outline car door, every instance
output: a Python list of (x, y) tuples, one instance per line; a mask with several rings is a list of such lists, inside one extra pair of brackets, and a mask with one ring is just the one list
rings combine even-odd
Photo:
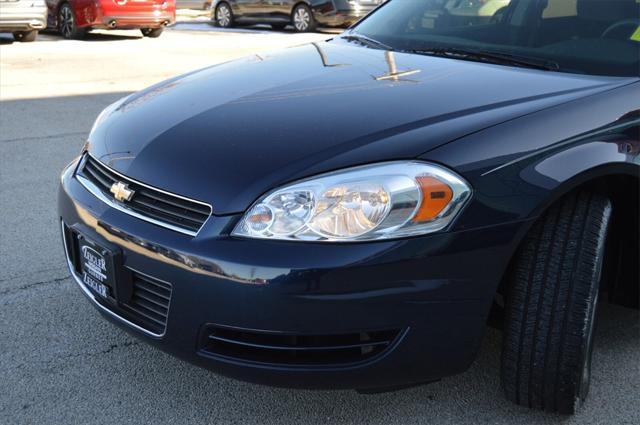
[(236, 5), (240, 15), (246, 18), (252, 19), (259, 19), (263, 13), (262, 11), (263, 7), (262, 4), (262, 0), (236, 0)]
[(261, 0), (264, 4), (264, 11), (265, 15), (269, 20), (276, 21), (290, 21), (293, 6), (297, 2), (294, 0)]

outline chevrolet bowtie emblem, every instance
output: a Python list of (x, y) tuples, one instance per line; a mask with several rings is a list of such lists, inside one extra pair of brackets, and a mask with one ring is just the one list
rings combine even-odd
[(127, 201), (131, 200), (135, 192), (134, 190), (129, 189), (127, 184), (120, 182), (116, 182), (110, 187), (110, 192), (114, 195), (115, 199), (121, 202)]

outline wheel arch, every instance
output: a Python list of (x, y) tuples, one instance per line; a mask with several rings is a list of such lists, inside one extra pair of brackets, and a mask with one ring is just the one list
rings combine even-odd
[(53, 25), (49, 28), (55, 29), (53, 30), (57, 31), (59, 26), (59, 22), (58, 22), (60, 10), (62, 9), (63, 5), (68, 4), (73, 8), (73, 7), (70, 2), (70, 0), (63, 0), (56, 4), (52, 9), (48, 9), (48, 12), (51, 16), (51, 21)]
[(291, 19), (293, 16), (293, 14), (295, 10), (298, 6), (303, 5), (307, 6), (311, 11), (313, 14), (313, 2), (308, 0), (299, 0), (294, 3), (293, 4), (291, 8), (290, 13)]
[(209, 10), (211, 11), (212, 15), (216, 13), (215, 12), (219, 5), (226, 3), (231, 9), (233, 11), (234, 8), (233, 1), (229, 0), (213, 0), (210, 4)]
[[(531, 210), (530, 217), (539, 217), (553, 204), (563, 197), (581, 187), (615, 176), (626, 176), (633, 181), (640, 181), (640, 141), (633, 141), (614, 139), (614, 141), (596, 141), (583, 144), (561, 151), (530, 164), (521, 175), (526, 174), (526, 170), (531, 170), (530, 175), (536, 174), (536, 184), (546, 186), (548, 195)], [(528, 183), (532, 184), (534, 179), (530, 179)], [(633, 152), (631, 155), (625, 152)]]
[(64, 4), (70, 4), (70, 0), (63, 0), (58, 3), (55, 8), (55, 12), (58, 13), (60, 9), (61, 9)]
[(603, 280), (607, 284), (601, 290), (606, 292), (608, 301), (625, 307), (640, 308), (640, 268), (637, 260), (640, 256), (640, 188), (640, 165), (632, 163), (604, 163), (585, 170), (558, 185), (536, 209), (533, 215), (536, 219), (530, 221), (518, 236), (516, 244), (495, 295), (494, 301), (488, 320), (492, 326), (501, 328), (503, 319), (504, 296), (508, 289), (510, 275), (513, 270), (515, 260), (526, 237), (537, 220), (555, 204), (571, 194), (586, 189), (605, 195), (612, 203), (612, 219), (605, 254)]
[[(55, 19), (56, 27), (58, 26), (58, 22), (57, 22), (60, 10), (66, 4), (70, 7), (74, 17), (75, 23), (78, 28), (85, 28), (90, 27), (91, 22), (87, 22), (87, 20), (83, 16), (79, 14), (74, 5), (73, 0), (62, 0), (57, 6), (55, 10)], [(95, 17), (95, 12), (96, 4), (92, 4), (91, 7)]]
[(61, 1), (57, 4), (55, 6), (50, 12), (51, 13), (56, 27), (58, 26), (58, 18), (60, 11), (64, 4), (68, 4), (73, 8), (71, 4), (70, 0), (64, 0), (62, 1)]

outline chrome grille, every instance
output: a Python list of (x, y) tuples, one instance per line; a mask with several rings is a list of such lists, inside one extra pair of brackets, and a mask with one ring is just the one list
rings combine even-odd
[[(192, 235), (196, 234), (204, 224), (212, 212), (211, 207), (204, 203), (192, 200), (154, 188), (121, 175), (87, 154), (79, 171), (80, 182), (91, 191), (98, 190), (102, 199), (119, 209), (132, 214), (139, 218)], [(115, 199), (111, 192), (111, 186), (118, 182), (125, 183), (134, 193), (130, 200), (122, 202)]]

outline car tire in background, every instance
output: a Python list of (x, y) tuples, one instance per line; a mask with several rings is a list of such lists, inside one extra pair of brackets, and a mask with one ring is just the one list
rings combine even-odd
[(611, 213), (610, 201), (598, 193), (583, 190), (570, 195), (553, 205), (537, 222), (527, 236), (516, 257), (507, 291), (501, 377), (506, 396), (517, 404), (571, 415), (587, 396), (590, 381), (595, 313), (598, 299), (606, 239)]
[(292, 22), (294, 29), (298, 32), (308, 32), (315, 31), (317, 24), (311, 10), (307, 5), (303, 4), (298, 4), (294, 9), (292, 13)]
[(223, 2), (218, 4), (215, 10), (214, 17), (214, 22), (216, 26), (223, 28), (227, 28), (232, 27), (234, 23), (234, 19), (232, 10), (228, 3)]
[(144, 37), (154, 38), (158, 38), (163, 32), (164, 28), (160, 27), (158, 28), (145, 28), (141, 29), (141, 32)]
[(72, 8), (68, 3), (63, 3), (58, 12), (58, 21), (57, 19), (58, 29), (59, 33), (66, 39), (78, 39), (83, 38), (86, 34), (86, 29), (82, 28), (78, 28), (76, 24), (76, 20), (74, 12)]
[(37, 30), (33, 30), (29, 31), (24, 31), (14, 32), (13, 35), (15, 40), (21, 42), (33, 42), (37, 38), (38, 32)]

